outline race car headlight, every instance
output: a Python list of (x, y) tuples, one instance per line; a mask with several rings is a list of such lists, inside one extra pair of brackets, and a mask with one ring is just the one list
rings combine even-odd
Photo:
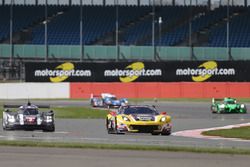
[(15, 117), (11, 115), (8, 115), (8, 121), (12, 123), (16, 122), (15, 121)]
[(222, 104), (221, 106), (220, 104), (220, 108), (225, 108), (225, 104)]
[(122, 117), (124, 121), (130, 121), (129, 118), (128, 118), (124, 116)]
[(161, 120), (161, 122), (165, 122), (166, 121), (166, 117), (162, 117)]
[(42, 122), (42, 118), (41, 117), (37, 117), (37, 124), (41, 124)]
[(241, 104), (240, 107), (243, 108), (246, 106), (243, 104)]
[(52, 116), (46, 116), (45, 121), (48, 122), (52, 122)]
[(124, 98), (123, 103), (128, 104), (128, 100), (126, 98), (125, 100)]

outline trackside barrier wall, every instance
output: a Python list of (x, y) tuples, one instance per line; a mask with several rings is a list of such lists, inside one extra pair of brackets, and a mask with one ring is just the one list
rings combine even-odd
[(42, 98), (50, 99), (61, 98), (68, 98), (70, 97), (69, 90), (69, 83), (1, 83), (0, 86), (0, 99), (23, 99)]
[(115, 82), (111, 83), (103, 83), (90, 82), (86, 83), (0, 83), (0, 99), (16, 99), (49, 98), (89, 98), (91, 93), (98, 94), (106, 92), (113, 93), (119, 97), (136, 98), (210, 98), (214, 97), (219, 98), (225, 97), (250, 98), (250, 82), (243, 82), (239, 83), (233, 82), (175, 82), (168, 83), (164, 82), (126, 83)]
[(137, 98), (213, 98), (211, 97), (220, 98), (226, 97), (249, 98), (250, 96), (250, 82), (243, 82), (239, 83), (233, 82), (202, 82), (204, 83), (198, 82), (175, 82), (167, 83), (163, 82), (131, 83), (122, 83), (117, 82), (113, 83), (70, 83), (70, 98), (89, 98), (91, 93), (96, 94), (107, 92), (116, 94), (118, 97)]

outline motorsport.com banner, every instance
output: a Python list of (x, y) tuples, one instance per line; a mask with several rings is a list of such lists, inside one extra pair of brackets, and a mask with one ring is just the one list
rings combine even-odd
[(226, 81), (233, 82), (250, 82), (250, 61), (171, 61), (167, 62), (126, 62), (92, 63), (77, 63), (73, 62), (47, 63), (25, 63), (25, 81), (28, 82), (122, 82), (126, 83), (131, 82), (177, 82), (181, 81), (190, 82), (222, 82)]

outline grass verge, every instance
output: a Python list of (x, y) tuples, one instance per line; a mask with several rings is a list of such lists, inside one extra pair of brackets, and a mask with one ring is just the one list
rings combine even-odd
[(218, 136), (226, 138), (238, 138), (243, 139), (250, 140), (250, 127), (248, 126), (244, 127), (243, 127), (228, 129), (217, 130), (207, 131), (202, 133), (203, 135), (212, 136)]
[[(81, 119), (98, 119), (105, 118), (109, 111), (108, 110), (100, 109), (95, 109), (87, 107), (52, 107), (54, 108), (50, 108), (55, 112), (55, 117), (58, 118), (64, 118)], [(2, 117), (2, 112), (0, 112), (0, 120)], [(1, 107), (0, 105), (0, 110), (3, 111), (2, 105)], [(40, 110), (43, 111), (43, 109)]]
[(83, 119), (91, 119), (95, 118), (96, 119), (105, 118), (109, 111), (107, 110), (100, 109), (96, 109), (85, 107), (54, 107), (56, 108), (52, 108), (55, 113), (55, 117), (58, 118), (66, 118)]
[(126, 150), (147, 151), (159, 151), (180, 152), (188, 152), (197, 153), (228, 154), (235, 154), (246, 155), (250, 155), (250, 150), (246, 149), (230, 148), (209, 148), (189, 147), (168, 146), (157, 146), (139, 145), (135, 145), (115, 144), (101, 144), (81, 143), (71, 143), (55, 142), (57, 143), (51, 142), (45, 142), (37, 141), (39, 142), (33, 141), (4, 141), (0, 140), (0, 146), (4, 146), (25, 147), (37, 147), (62, 148), (93, 149), (101, 149), (122, 150)]

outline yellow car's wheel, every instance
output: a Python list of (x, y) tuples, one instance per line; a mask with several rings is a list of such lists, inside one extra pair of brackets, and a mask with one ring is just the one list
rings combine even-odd
[(117, 122), (115, 117), (115, 120), (107, 119), (106, 122), (106, 127), (109, 134), (113, 133), (117, 134), (118, 133), (117, 128)]
[(164, 131), (166, 132), (162, 132), (161, 135), (166, 136), (170, 135), (171, 133), (171, 131)]
[(155, 135), (160, 135), (160, 132), (153, 132), (150, 134)]
[(111, 123), (112, 124), (111, 122), (112, 121), (107, 118), (106, 121), (106, 127), (108, 134), (111, 134), (112, 132), (112, 128), (110, 127), (112, 127)]

